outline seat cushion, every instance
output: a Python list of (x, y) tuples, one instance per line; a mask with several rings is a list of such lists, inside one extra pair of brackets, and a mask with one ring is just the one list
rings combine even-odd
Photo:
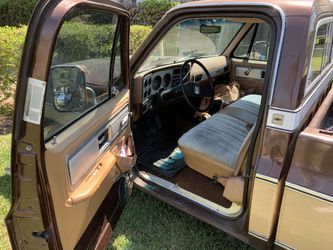
[(178, 142), (180, 148), (184, 154), (185, 161), (188, 166), (210, 178), (228, 177), (237, 175), (246, 155), (249, 145), (253, 129), (258, 115), (261, 99), (261, 95), (248, 95), (233, 103), (219, 112), (215, 114), (210, 118), (190, 130), (181, 137)]

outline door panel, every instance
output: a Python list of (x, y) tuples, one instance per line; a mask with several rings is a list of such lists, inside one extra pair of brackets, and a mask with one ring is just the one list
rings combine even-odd
[[(6, 220), (13, 248), (35, 249), (46, 248), (63, 249), (103, 247), (107, 242), (131, 191), (130, 169), (135, 163), (134, 145), (131, 138), (130, 107), (128, 72), (129, 59), (128, 51), (129, 16), (122, 6), (111, 1), (57, 0), (55, 1), (40, 1), (35, 10), (30, 24), (23, 54), (17, 88), (12, 154), (12, 206)], [(129, 160), (120, 163), (121, 157)]]
[(267, 64), (267, 62), (263, 61), (259, 61), (240, 59), (232, 58), (232, 64), (231, 81), (235, 80), (239, 82), (242, 88), (245, 90), (253, 89), (255, 93), (262, 94), (265, 76)]
[(286, 247), (298, 249), (331, 249), (333, 242), (332, 236), (333, 232), (332, 228), (333, 218), (333, 172), (332, 168), (333, 156), (333, 88), (327, 96), (310, 123), (300, 134), (298, 137), (289, 173), (287, 179), (282, 202), (276, 238), (276, 244)]
[(76, 154), (84, 147), (90, 146), (85, 143), (97, 136), (105, 127), (105, 125), (116, 121), (117, 117), (124, 109), (128, 112), (128, 107), (129, 95), (128, 90), (124, 90), (111, 100), (99, 109), (82, 118), (82, 121), (72, 126), (57, 136), (55, 144), (51, 139), (46, 145), (45, 159), (51, 194), (53, 198), (57, 225), (62, 243), (65, 249), (70, 249), (74, 248), (109, 191), (121, 174), (120, 170), (116, 164), (116, 157), (113, 152), (117, 145), (130, 136), (131, 131), (127, 126), (121, 132), (103, 151), (101, 155), (94, 155), (91, 164), (82, 164), (78, 167), (84, 168), (81, 178), (71, 186), (70, 172), (68, 164), (70, 160), (71, 155)]

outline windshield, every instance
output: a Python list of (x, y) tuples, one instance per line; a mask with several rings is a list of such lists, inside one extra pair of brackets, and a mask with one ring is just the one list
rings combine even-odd
[(190, 58), (209, 57), (221, 55), (243, 25), (243, 23), (220, 18), (216, 18), (212, 19), (190, 19), (180, 22), (173, 26), (152, 51), (139, 71), (142, 71), (156, 67), (186, 60)]

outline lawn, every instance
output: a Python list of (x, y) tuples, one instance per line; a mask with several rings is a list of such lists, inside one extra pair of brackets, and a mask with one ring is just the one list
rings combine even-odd
[[(192, 217), (137, 190), (134, 190), (129, 202), (117, 226), (112, 239), (108, 247), (108, 249), (173, 249), (247, 249), (248, 246), (234, 238), (225, 234), (221, 231)], [(0, 205), (1, 209), (0, 222), (0, 249), (9, 249), (10, 246), (4, 222), (4, 218), (9, 208), (10, 202), (10, 198), (9, 177), (5, 175), (5, 168), (9, 166), (10, 162), (10, 146), (11, 134), (6, 135), (0, 135)]]
[(5, 135), (0, 135), (0, 249), (9, 249), (10, 245), (4, 221), (6, 215), (10, 206), (10, 180), (9, 176), (6, 176), (5, 172), (5, 168), (9, 167), (10, 161), (10, 148), (11, 134)]

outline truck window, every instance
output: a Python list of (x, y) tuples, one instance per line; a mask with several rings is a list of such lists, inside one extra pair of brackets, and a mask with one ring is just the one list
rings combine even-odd
[(238, 58), (250, 60), (267, 61), (269, 53), (271, 36), (270, 28), (268, 24), (264, 23), (254, 24), (241, 41), (238, 45), (234, 51), (233, 56), (236, 58)]
[(333, 27), (333, 23), (331, 22), (320, 25), (316, 32), (316, 33), (312, 55), (310, 62), (310, 66), (309, 68), (305, 94), (307, 94), (314, 84), (314, 80), (321, 74), (326, 67), (332, 63), (332, 43)]
[(100, 11), (99, 12), (87, 10), (75, 10), (68, 15), (61, 28), (57, 39), (53, 56), (49, 79), (47, 86), (46, 95), (44, 129), (44, 137), (47, 139), (54, 135), (67, 126), (71, 124), (79, 118), (113, 96), (119, 93), (122, 87), (119, 36), (116, 37), (116, 31), (118, 22), (118, 18), (117, 14)]

